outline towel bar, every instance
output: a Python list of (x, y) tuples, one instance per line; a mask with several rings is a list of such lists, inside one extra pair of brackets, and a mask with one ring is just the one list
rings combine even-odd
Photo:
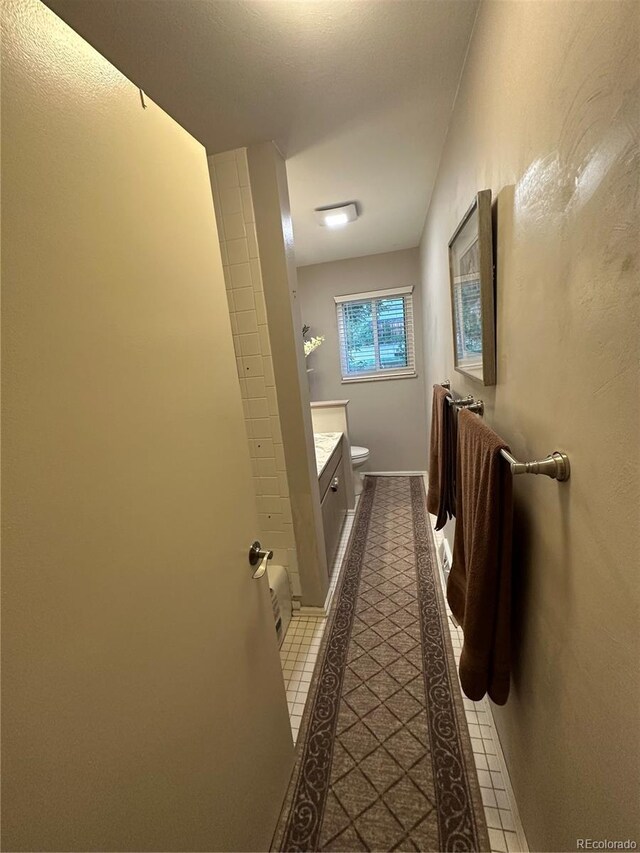
[[(525, 474), (539, 474), (547, 476), (560, 482), (567, 481), (570, 477), (570, 464), (568, 455), (560, 451), (555, 451), (543, 460), (534, 460), (530, 462), (519, 462), (507, 451), (503, 449), (500, 454), (509, 464), (512, 475)], [(449, 398), (448, 404), (455, 407), (457, 412), (460, 408), (475, 412), (481, 416), (484, 412), (484, 404), (482, 400), (475, 400), (471, 394), (466, 397), (456, 400)], [(450, 380), (445, 380), (441, 385), (450, 390)]]
[(465, 408), (482, 416), (484, 412), (484, 404), (482, 400), (476, 400), (470, 394), (465, 398), (459, 399), (447, 398), (448, 405), (458, 408)]

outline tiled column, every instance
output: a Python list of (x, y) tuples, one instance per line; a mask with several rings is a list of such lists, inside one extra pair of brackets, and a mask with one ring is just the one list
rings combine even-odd
[(245, 148), (208, 157), (232, 329), (249, 446), (260, 526), (259, 535), (263, 546), (274, 549), (274, 563), (284, 566), (288, 573), (293, 597), (299, 597), (301, 593), (284, 454), (275, 385), (259, 255), (254, 222), (255, 221)]

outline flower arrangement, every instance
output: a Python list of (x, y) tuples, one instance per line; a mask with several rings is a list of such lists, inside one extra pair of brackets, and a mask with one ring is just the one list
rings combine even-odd
[(305, 357), (309, 356), (309, 355), (323, 343), (325, 339), (324, 336), (317, 336), (304, 341), (304, 349)]
[(324, 336), (316, 336), (306, 339), (306, 336), (311, 328), (307, 325), (304, 325), (302, 330), (305, 359), (307, 357), (324, 342), (325, 338)]

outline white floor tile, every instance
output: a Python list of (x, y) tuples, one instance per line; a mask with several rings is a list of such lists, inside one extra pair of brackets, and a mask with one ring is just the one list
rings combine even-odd
[(500, 809), (510, 810), (510, 804), (506, 792), (501, 790), (494, 791), (497, 804)]
[(489, 828), (489, 833), (491, 852), (496, 851), (496, 853), (507, 853), (506, 841), (503, 832), (497, 829)]
[(489, 828), (494, 828), (499, 829), (503, 828), (501, 822), (498, 809), (491, 807), (485, 807), (485, 817)]
[(481, 787), (480, 791), (481, 791), (482, 800), (485, 807), (489, 807), (496, 808), (497, 804), (495, 793), (493, 789)]
[(484, 752), (488, 755), (497, 755), (497, 751), (493, 739), (483, 738), (482, 740), (483, 742)]
[(487, 756), (483, 754), (474, 754), (474, 758), (476, 766), (478, 771), (483, 770), (485, 771), (489, 769), (487, 762)]
[(513, 816), (511, 810), (507, 810), (501, 809), (499, 812), (501, 823), (503, 830), (511, 832), (515, 832), (515, 826)]
[(471, 738), (471, 743), (474, 754), (480, 754), (484, 755), (484, 748), (482, 740), (478, 738)]
[(501, 772), (497, 772), (493, 771), (495, 772), (491, 772), (491, 779), (494, 789), (505, 789), (505, 786)]
[[(288, 702), (293, 739), (296, 741), (304, 708), (327, 621), (327, 617), (303, 616), (293, 616), (280, 651), (280, 656)], [(335, 557), (329, 591), (330, 595), (335, 592), (343, 566), (343, 559), (345, 555), (348, 541), (353, 525), (353, 515), (349, 515), (345, 521), (338, 550)]]
[(478, 780), (480, 785), (488, 788), (493, 787), (490, 772), (485, 770), (477, 769)]
[(500, 764), (497, 755), (487, 755), (487, 761), (489, 770), (498, 772), (500, 769)]
[(508, 853), (521, 853), (521, 847), (519, 843), (517, 834), (514, 832), (504, 832), (507, 848)]

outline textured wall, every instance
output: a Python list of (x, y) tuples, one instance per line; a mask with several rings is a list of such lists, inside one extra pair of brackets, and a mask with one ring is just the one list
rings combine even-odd
[(263, 546), (274, 550), (274, 563), (285, 566), (288, 572), (293, 596), (300, 596), (301, 590), (283, 445), (256, 232), (254, 211), (249, 178), (246, 149), (242, 148), (208, 157), (223, 264), (224, 274), (249, 445), (260, 525), (259, 538)]
[[(456, 391), (483, 395), (487, 421), (509, 441), (518, 458), (535, 458), (561, 448), (571, 455), (572, 480), (560, 485), (546, 478), (520, 477), (515, 484), (515, 653), (512, 696), (495, 715), (531, 850), (573, 850), (578, 837), (638, 838), (638, 629), (639, 407), (638, 156), (638, 3), (487, 2), (480, 8), (422, 239), (427, 385), (449, 376)], [(477, 190), (491, 187), (496, 200), (498, 385), (483, 390), (453, 371), (447, 254), (447, 242)]]
[[(370, 459), (363, 470), (380, 471), (425, 470), (428, 443), (425, 413), (421, 287), (418, 248), (302, 267), (297, 270), (303, 322), (311, 326), (311, 335), (324, 335), (326, 339), (323, 345), (308, 358), (311, 400), (349, 399), (349, 423), (352, 443), (370, 448)], [(403, 286), (415, 285), (413, 294), (417, 377), (358, 383), (342, 383), (334, 296)]]

